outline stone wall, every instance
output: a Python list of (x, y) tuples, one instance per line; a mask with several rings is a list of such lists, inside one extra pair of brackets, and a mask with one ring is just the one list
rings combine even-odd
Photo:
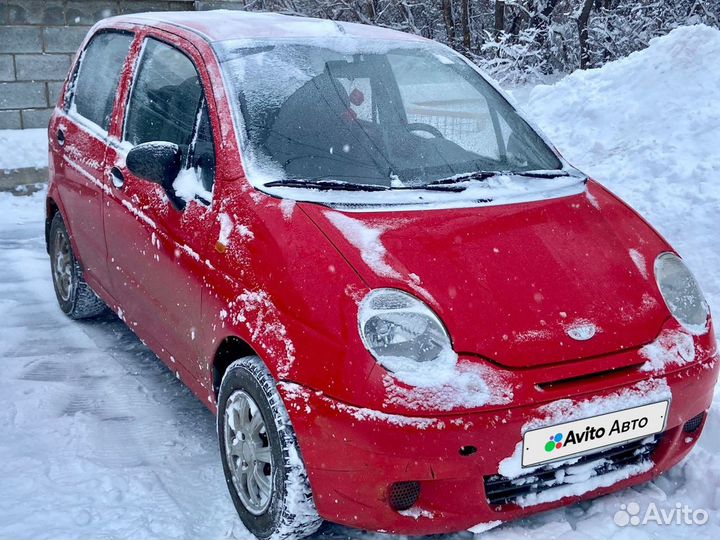
[(0, 129), (11, 129), (45, 127), (55, 103), (75, 52), (91, 26), (100, 19), (119, 14), (149, 11), (193, 10), (242, 7), (243, 2), (217, 0), (213, 1), (169, 0), (162, 1), (136, 0), (0, 0)]

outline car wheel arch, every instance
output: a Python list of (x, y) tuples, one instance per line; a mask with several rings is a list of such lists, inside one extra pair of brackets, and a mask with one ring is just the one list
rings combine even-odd
[(49, 255), (50, 251), (50, 234), (54, 217), (59, 215), (65, 225), (74, 255), (81, 269), (84, 271), (85, 265), (76, 243), (76, 239), (74, 235), (68, 215), (63, 206), (54, 199), (49, 196), (46, 199), (47, 208), (46, 209), (46, 248)]
[[(262, 359), (261, 355), (246, 341), (236, 335), (231, 335), (224, 338), (217, 347), (213, 357), (212, 368), (212, 384), (214, 396), (217, 400), (222, 379), (229, 366), (235, 361), (246, 356), (257, 356)], [(263, 360), (266, 365), (268, 364)]]
[(52, 197), (48, 196), (46, 199), (46, 207), (45, 230), (45, 235), (46, 249), (49, 254), (50, 251), (50, 231), (53, 219), (56, 214), (60, 211), (59, 206)]

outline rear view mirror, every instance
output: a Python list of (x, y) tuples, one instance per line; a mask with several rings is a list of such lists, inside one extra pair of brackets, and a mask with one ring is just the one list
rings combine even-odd
[(177, 144), (166, 142), (154, 141), (137, 145), (128, 152), (126, 159), (126, 166), (131, 173), (140, 178), (159, 184), (168, 192), (172, 192), (172, 185), (180, 170), (182, 159), (182, 152)]

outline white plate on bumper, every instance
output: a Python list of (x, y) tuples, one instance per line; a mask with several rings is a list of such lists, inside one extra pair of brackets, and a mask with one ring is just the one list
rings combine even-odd
[(524, 434), (523, 443), (522, 466), (528, 467), (562, 459), (637, 439), (658, 433), (664, 430), (666, 424), (669, 401), (662, 402), (631, 408), (570, 422), (528, 431)]

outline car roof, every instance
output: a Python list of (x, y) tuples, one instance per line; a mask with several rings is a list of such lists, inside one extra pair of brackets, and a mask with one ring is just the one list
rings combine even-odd
[(425, 38), (385, 28), (361, 24), (262, 12), (252, 12), (233, 10), (213, 10), (209, 11), (185, 11), (140, 13), (131, 15), (112, 17), (109, 22), (128, 22), (145, 24), (151, 26), (162, 24), (168, 24), (186, 28), (202, 36), (210, 42), (245, 38), (254, 39), (288, 38), (347, 37), (362, 39), (376, 39), (400, 41), (427, 41)]

